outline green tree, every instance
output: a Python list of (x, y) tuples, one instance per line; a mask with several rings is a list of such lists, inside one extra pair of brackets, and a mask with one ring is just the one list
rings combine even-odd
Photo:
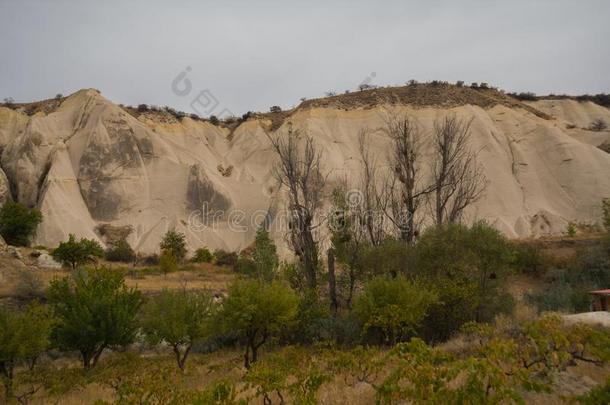
[(54, 331), (54, 337), (59, 347), (65, 350), (78, 350), (81, 354), (84, 368), (88, 369), (95, 366), (102, 352), (107, 348), (126, 346), (134, 341), (138, 328), (136, 316), (143, 301), (140, 291), (126, 287), (122, 274), (103, 267), (98, 269), (83, 269), (65, 278), (52, 280), (48, 293), (48, 298), (58, 319), (58, 323)]
[(256, 274), (259, 279), (267, 281), (271, 281), (275, 276), (279, 263), (276, 246), (270, 237), (268, 231), (261, 227), (257, 232), (252, 253), (252, 258), (256, 267)]
[(249, 368), (251, 364), (257, 361), (259, 348), (294, 320), (298, 309), (298, 297), (291, 289), (277, 282), (267, 284), (260, 281), (252, 280), (237, 280), (229, 289), (228, 298), (223, 302), (221, 316), (227, 330), (234, 333), (245, 341), (246, 349), (244, 356), (244, 367)]
[(144, 307), (143, 329), (151, 343), (157, 344), (163, 342), (168, 344), (172, 347), (179, 368), (184, 371), (186, 361), (193, 344), (196, 342), (212, 336), (214, 332), (214, 317), (216, 310), (211, 294), (204, 292), (171, 291), (165, 289)]
[(459, 224), (446, 224), (426, 230), (421, 236), (418, 242), (410, 251), (406, 271), (410, 276), (423, 278), (428, 284), (436, 286), (440, 301), (431, 308), (430, 315), (426, 321), (430, 339), (445, 339), (465, 321), (490, 321), (498, 313), (511, 311), (513, 302), (509, 294), (505, 289), (507, 276), (510, 272), (514, 257), (513, 250), (507, 240), (500, 233), (483, 222), (478, 222), (469, 227)]
[(0, 209), (0, 234), (9, 245), (28, 246), (30, 242), (30, 238), (34, 235), (38, 225), (42, 220), (42, 215), (40, 211), (34, 208), (30, 209), (22, 204), (16, 202), (8, 201)]
[(171, 230), (166, 232), (160, 244), (161, 252), (170, 251), (179, 263), (181, 261), (185, 258), (187, 251), (186, 247), (185, 234)]
[(4, 381), (4, 390), (6, 402), (10, 400), (13, 394), (13, 387), (14, 369), (21, 362), (29, 362), (32, 367), (38, 356), (48, 348), (50, 334), (53, 323), (53, 318), (48, 308), (34, 302), (23, 312), (12, 311), (0, 306), (0, 373)]
[(104, 257), (104, 250), (97, 241), (84, 238), (82, 238), (77, 242), (75, 235), (71, 234), (70, 233), (68, 241), (61, 242), (57, 248), (53, 250), (52, 254), (53, 258), (64, 265), (75, 269), (79, 266), (95, 262), (97, 258), (101, 258)]
[(129, 263), (133, 262), (136, 258), (136, 254), (125, 238), (121, 238), (113, 243), (109, 246), (105, 253), (106, 260), (116, 262), (120, 262)]
[(422, 284), (412, 282), (402, 276), (395, 278), (381, 276), (374, 279), (365, 285), (363, 293), (356, 298), (355, 311), (363, 324), (365, 332), (376, 330), (380, 332), (387, 343), (394, 344), (399, 341), (414, 333), (421, 322), (427, 314), (429, 309), (437, 300), (435, 293), (430, 291)]
[(178, 261), (174, 254), (172, 250), (164, 250), (159, 258), (159, 262), (160, 268), (164, 275), (178, 270)]
[(195, 253), (192, 258), (191, 261), (197, 263), (211, 263), (214, 257), (213, 256), (211, 252), (205, 247), (201, 247), (196, 250)]

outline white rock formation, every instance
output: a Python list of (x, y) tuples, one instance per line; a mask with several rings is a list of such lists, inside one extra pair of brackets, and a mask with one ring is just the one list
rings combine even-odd
[[(134, 227), (128, 240), (137, 252), (156, 252), (163, 233), (172, 228), (185, 233), (191, 250), (202, 245), (237, 251), (252, 242), (258, 224), (266, 214), (275, 219), (272, 234), (279, 241), (283, 240), (282, 220), (277, 214), (284, 204), (272, 171), (275, 157), (263, 128), (271, 124), (266, 118), (248, 120), (237, 127), (231, 135), (229, 129), (190, 119), (163, 122), (146, 114), (134, 117), (93, 90), (82, 90), (67, 98), (55, 112), (31, 116), (0, 107), (0, 146), (3, 150), (1, 165), (12, 186), (13, 196), (17, 201), (41, 208), (44, 218), (34, 243), (54, 247), (70, 233), (102, 241), (96, 229), (100, 224)], [(468, 210), (467, 220), (486, 219), (511, 238), (564, 232), (568, 221), (595, 222), (599, 220), (601, 199), (610, 196), (610, 155), (595, 147), (603, 140), (610, 140), (610, 131), (594, 133), (580, 129), (598, 117), (610, 122), (610, 110), (593, 104), (566, 100), (544, 100), (524, 105), (493, 104), (484, 106), (466, 104), (452, 107), (376, 106), (364, 108), (304, 107), (294, 110), (277, 131), (284, 131), (288, 121), (311, 134), (324, 152), (323, 163), (331, 184), (342, 178), (356, 179), (361, 164), (358, 153), (358, 131), (367, 127), (380, 164), (385, 166), (389, 143), (380, 130), (388, 107), (411, 114), (429, 134), (435, 119), (449, 113), (465, 119), (473, 117), (471, 145), (488, 178), (488, 186), (484, 197)], [(534, 114), (531, 106), (552, 115), (551, 120)], [(201, 213), (202, 207), (215, 215), (204, 223)], [(0, 203), (7, 185), (0, 172)], [(223, 170), (232, 166), (230, 176)]]

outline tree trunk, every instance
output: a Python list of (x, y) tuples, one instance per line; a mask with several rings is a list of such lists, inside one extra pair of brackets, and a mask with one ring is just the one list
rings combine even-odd
[(250, 344), (249, 342), (246, 346), (246, 350), (244, 356), (244, 366), (246, 369), (250, 369), (251, 364), (250, 363), (250, 358), (249, 354), (250, 348)]
[(335, 268), (335, 257), (334, 250), (332, 247), (327, 250), (328, 260), (328, 270), (329, 278), (328, 282), (329, 284), (330, 306), (332, 313), (336, 316), (338, 308), (338, 305), (336, 289)]
[(8, 403), (13, 396), (13, 374), (14, 362), (10, 361), (4, 361), (0, 362), (0, 372), (2, 375), (4, 380), (4, 384), (5, 398)]

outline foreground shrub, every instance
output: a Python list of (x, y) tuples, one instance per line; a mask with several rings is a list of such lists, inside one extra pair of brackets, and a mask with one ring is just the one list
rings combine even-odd
[(374, 279), (365, 285), (363, 293), (357, 297), (354, 308), (363, 325), (364, 332), (378, 332), (382, 335), (384, 342), (394, 344), (413, 334), (427, 314), (429, 309), (437, 300), (436, 294), (430, 291), (421, 284), (412, 282), (401, 276), (394, 278), (390, 278), (381, 276)]
[(143, 321), (143, 329), (152, 344), (166, 343), (172, 347), (178, 367), (183, 371), (188, 356), (194, 343), (211, 336), (215, 331), (213, 321), (215, 313), (215, 307), (211, 294), (200, 292), (174, 291), (164, 290), (145, 306)]
[(8, 201), (0, 209), (0, 234), (8, 244), (19, 246), (29, 246), (30, 239), (34, 234), (38, 225), (42, 220), (42, 215), (40, 211), (34, 208), (30, 209), (19, 203)]
[(244, 366), (247, 368), (258, 359), (258, 349), (272, 337), (278, 334), (282, 329), (287, 327), (296, 317), (298, 305), (298, 297), (291, 289), (277, 282), (268, 284), (252, 280), (237, 280), (229, 289), (228, 298), (223, 302), (221, 316), (226, 329), (233, 332), (243, 340), (246, 346), (244, 357)]
[(489, 325), (470, 324), (468, 335), (473, 343), (468, 353), (462, 356), (427, 346), (420, 338), (397, 345), (392, 351), (388, 363), (393, 365), (389, 373), (381, 383), (374, 386), (378, 403), (388, 404), (403, 403), (524, 403), (523, 392), (549, 392), (555, 374), (580, 361), (602, 365), (610, 359), (610, 337), (607, 333), (582, 325), (565, 327), (559, 316), (546, 316), (520, 327), (513, 333), (506, 335), (497, 332)]
[(84, 269), (73, 273), (70, 277), (52, 280), (48, 292), (48, 299), (58, 319), (53, 335), (58, 346), (63, 350), (78, 350), (81, 355), (84, 368), (88, 369), (96, 365), (100, 356), (105, 349), (123, 347), (130, 344), (134, 341), (138, 327), (136, 320), (136, 315), (142, 303), (142, 297), (139, 291), (127, 288), (121, 274), (106, 268)]
[(23, 362), (28, 362), (31, 368), (39, 355), (49, 347), (49, 338), (53, 321), (50, 310), (34, 302), (23, 312), (19, 312), (0, 307), (0, 374), (4, 383), (4, 396), (7, 403), (13, 398), (13, 381), (15, 368)]
[(53, 258), (65, 266), (68, 266), (74, 269), (79, 266), (95, 262), (97, 258), (100, 258), (104, 256), (104, 252), (99, 243), (94, 240), (90, 240), (82, 237), (79, 242), (76, 240), (75, 235), (71, 234), (70, 233), (68, 241), (62, 242), (59, 245), (52, 253)]

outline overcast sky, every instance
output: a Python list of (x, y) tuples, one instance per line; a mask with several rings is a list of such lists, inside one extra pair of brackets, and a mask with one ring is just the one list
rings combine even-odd
[[(248, 110), (266, 111), (272, 105), (287, 107), (298, 104), (300, 97), (315, 98), (330, 90), (341, 91), (355, 88), (367, 78), (377, 85), (401, 84), (408, 80), (483, 81), (510, 91), (533, 91), (537, 93), (589, 93), (610, 92), (610, 0), (417, 1), (325, 1), (137, 0), (124, 1), (54, 0), (0, 0), (0, 99), (9, 96), (20, 102), (52, 97), (57, 93), (69, 94), (81, 88), (96, 88), (116, 103), (169, 105), (192, 113), (191, 102), (206, 90), (218, 101), (213, 113), (226, 109), (240, 115)], [(172, 91), (172, 82), (186, 67), (190, 88), (181, 79)]]

